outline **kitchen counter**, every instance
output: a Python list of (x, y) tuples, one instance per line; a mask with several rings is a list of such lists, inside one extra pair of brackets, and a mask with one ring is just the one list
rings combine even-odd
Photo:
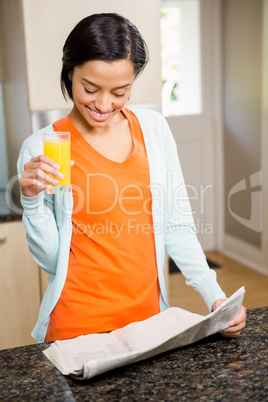
[(4, 190), (0, 190), (0, 223), (8, 222), (17, 221), (22, 219), (22, 209), (19, 200), (17, 200), (15, 196), (10, 194), (8, 191)]
[(174, 350), (135, 364), (111, 371), (87, 381), (80, 381), (61, 375), (42, 352), (49, 344), (33, 345), (0, 351), (0, 400), (6, 400), (23, 401), (28, 400), (39, 401), (44, 400), (57, 401), (139, 401), (144, 400), (169, 401), (186, 401), (190, 400), (219, 401), (268, 401), (268, 307), (248, 310), (247, 326), (239, 337), (231, 339), (225, 338), (218, 334), (209, 337), (192, 345)]
[(21, 221), (22, 219), (22, 214), (11, 213), (7, 213), (5, 214), (0, 214), (0, 223), (12, 222), (17, 221)]

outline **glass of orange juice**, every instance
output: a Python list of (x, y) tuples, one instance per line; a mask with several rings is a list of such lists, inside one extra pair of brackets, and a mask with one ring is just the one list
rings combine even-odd
[(52, 185), (52, 190), (47, 192), (51, 194), (55, 194), (65, 192), (69, 192), (71, 189), (71, 183), (70, 146), (70, 132), (50, 132), (48, 133), (43, 133), (43, 140), (44, 154), (50, 158), (54, 161), (60, 166), (59, 171), (65, 176), (61, 179), (56, 178), (59, 180), (59, 184), (55, 185)]

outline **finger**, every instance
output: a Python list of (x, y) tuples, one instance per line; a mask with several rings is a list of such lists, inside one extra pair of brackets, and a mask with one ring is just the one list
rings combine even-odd
[(42, 172), (44, 172), (60, 179), (64, 177), (62, 173), (59, 172), (59, 170), (46, 163), (42, 161), (35, 161), (31, 160), (30, 162), (25, 164), (24, 166), (24, 170), (25, 174), (29, 173), (34, 175), (37, 177), (42, 177)]
[(244, 306), (242, 306), (241, 309), (240, 314), (229, 323), (229, 326), (232, 327), (239, 325), (246, 322), (246, 310)]
[(245, 329), (245, 322), (244, 322), (240, 324), (232, 327), (227, 328), (221, 332), (225, 333), (234, 333), (238, 331), (241, 331), (244, 327)]
[(230, 332), (224, 333), (226, 332), (220, 332), (222, 336), (228, 338), (232, 338), (240, 335), (241, 331), (235, 331), (237, 332), (228, 333)]
[(47, 174), (42, 170), (40, 169), (34, 169), (36, 170), (28, 171), (24, 171), (22, 175), (23, 178), (34, 179), (35, 179), (43, 183), (48, 183), (56, 185), (59, 184), (59, 180), (58, 180), (54, 177)]
[(241, 332), (241, 330), (245, 327), (242, 323), (241, 325), (234, 327), (229, 327), (229, 328), (224, 330), (220, 332), (224, 337), (233, 337), (238, 336)]
[(39, 189), (45, 189), (45, 187), (46, 183), (36, 179), (36, 178), (29, 177), (25, 177), (21, 179), (20, 182), (21, 187), (35, 187)]
[(20, 183), (21, 188), (23, 196), (29, 197), (37, 195), (40, 191), (45, 190), (52, 186), (50, 186), (38, 180), (30, 178), (22, 178), (19, 183)]
[(40, 162), (42, 162), (46, 164), (51, 166), (52, 168), (59, 169), (60, 167), (56, 162), (47, 156), (45, 155), (39, 155), (39, 156), (32, 158), (31, 161), (39, 163)]
[(60, 176), (62, 176), (58, 169), (61, 167), (55, 162), (51, 159), (44, 155), (39, 155), (39, 156), (32, 158), (29, 162), (25, 163), (24, 167), (24, 171), (30, 171), (38, 169), (44, 170), (46, 172), (53, 175), (54, 176), (59, 178), (63, 178)]
[(221, 334), (226, 337), (232, 337), (236, 336), (240, 334), (242, 329), (245, 328), (245, 322), (242, 322), (241, 324), (231, 327), (228, 328), (222, 331), (220, 331)]

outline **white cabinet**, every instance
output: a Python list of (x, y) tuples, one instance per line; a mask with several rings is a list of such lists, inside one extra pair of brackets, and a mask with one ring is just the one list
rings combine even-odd
[(150, 63), (134, 85), (131, 98), (131, 103), (160, 103), (162, 86), (160, 66), (160, 0), (137, 0), (133, 2), (122, 0), (100, 0), (96, 2), (85, 0), (79, 0), (79, 7), (77, 7), (77, 0), (31, 0), (21, 0), (25, 47), (25, 51), (28, 85), (29, 105), (31, 111), (64, 109), (68, 108), (60, 90), (59, 80), (61, 68), (62, 48), (69, 33), (80, 20), (91, 14), (105, 12), (117, 12), (128, 18), (138, 27), (147, 43), (150, 51)]
[(31, 332), (36, 322), (40, 304), (40, 290), (39, 269), (29, 252), (26, 237), (25, 230), (21, 221), (0, 223), (0, 318), (1, 322), (0, 327), (0, 349), (20, 346), (35, 343), (35, 341), (31, 336)]

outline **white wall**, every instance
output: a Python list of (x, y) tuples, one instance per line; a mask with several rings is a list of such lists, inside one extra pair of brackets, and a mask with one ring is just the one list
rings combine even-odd
[[(260, 247), (261, 235), (258, 231), (248, 227), (238, 221), (235, 216), (240, 216), (249, 220), (252, 215), (251, 206), (251, 192), (249, 180), (251, 175), (261, 170), (260, 154), (261, 150), (261, 134), (262, 68), (262, 1), (236, 0), (237, 1), (227, 0), (224, 5), (224, 107), (225, 185), (226, 197), (234, 186), (242, 180), (246, 180), (248, 191), (239, 191), (230, 198), (230, 205), (228, 206), (226, 198), (225, 223), (226, 232)], [(237, 215), (232, 216), (229, 208)]]
[(224, 142), (225, 209), (224, 214), (225, 223), (223, 245), (223, 252), (261, 272), (268, 274), (268, 215), (267, 180), (268, 170), (267, 157), (268, 117), (267, 113), (268, 85), (267, 77), (268, 49), (267, 31), (268, 27), (268, 0), (252, 0), (223, 0), (222, 4), (223, 14), (223, 84), (224, 126), (223, 130)]

